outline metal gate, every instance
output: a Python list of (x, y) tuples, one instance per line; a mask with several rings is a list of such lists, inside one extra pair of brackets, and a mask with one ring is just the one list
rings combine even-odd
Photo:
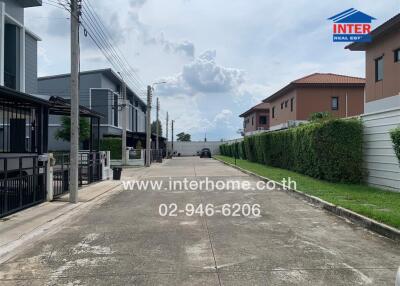
[(55, 161), (55, 165), (53, 167), (53, 191), (54, 197), (58, 197), (66, 193), (68, 193), (69, 189), (69, 154), (67, 153), (55, 153), (54, 156)]
[[(81, 151), (79, 154), (79, 164), (78, 173), (79, 177), (78, 180), (79, 186), (86, 185), (101, 180), (101, 160), (99, 152), (89, 152)], [(54, 153), (55, 162), (55, 166), (53, 168), (53, 187), (54, 197), (56, 198), (64, 194), (69, 192), (69, 175), (70, 157), (69, 153)]]
[(46, 166), (40, 166), (42, 163), (38, 161), (38, 155), (24, 155), (20, 156), (12, 155), (0, 157), (0, 217), (2, 217), (42, 202), (46, 199)]

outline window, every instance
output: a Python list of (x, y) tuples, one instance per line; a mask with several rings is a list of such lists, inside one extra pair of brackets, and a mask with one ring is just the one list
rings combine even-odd
[(259, 124), (265, 125), (266, 123), (267, 125), (267, 117), (265, 116), (260, 116), (259, 119)]
[(375, 59), (375, 79), (376, 81), (380, 81), (383, 80), (383, 55), (382, 57)]
[(286, 100), (285, 103), (285, 108), (289, 107), (288, 106), (288, 100)]
[(400, 47), (398, 50), (397, 48), (394, 52), (394, 62), (400, 62)]
[(254, 124), (254, 116), (252, 116), (252, 127)]
[(332, 97), (331, 104), (331, 109), (334, 110), (338, 110), (339, 108), (339, 98), (337, 97)]
[(294, 98), (291, 98), (291, 104), (290, 102), (291, 106), (290, 109), (291, 107), (291, 112), (293, 112), (294, 108)]
[(275, 118), (275, 107), (272, 107), (272, 118)]
[(284, 106), (284, 102), (282, 102), (281, 104), (281, 108), (282, 110)]

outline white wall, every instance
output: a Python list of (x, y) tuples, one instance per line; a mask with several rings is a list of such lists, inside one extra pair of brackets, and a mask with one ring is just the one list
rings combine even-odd
[[(209, 148), (211, 151), (212, 155), (220, 154), (219, 153), (219, 147), (222, 143), (223, 144), (227, 142), (215, 141), (207, 141), (209, 142), (200, 141), (186, 142), (174, 141), (174, 152), (179, 153), (183, 156), (193, 156), (197, 154), (197, 151), (199, 151), (203, 148)], [(171, 142), (168, 142), (168, 150), (171, 150)]]
[(396, 108), (394, 109), (361, 115), (364, 125), (364, 168), (367, 173), (366, 181), (369, 185), (394, 190), (400, 192), (400, 165), (394, 151), (392, 142), (389, 131), (400, 125), (400, 108)]

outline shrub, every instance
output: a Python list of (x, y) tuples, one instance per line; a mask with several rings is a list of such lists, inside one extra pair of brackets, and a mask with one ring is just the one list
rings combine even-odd
[(122, 159), (122, 140), (119, 138), (105, 138), (100, 141), (100, 150), (103, 151), (109, 151), (111, 152), (110, 157), (111, 155), (111, 159), (115, 160)]
[(390, 133), (393, 143), (395, 152), (400, 164), (400, 127), (397, 128), (391, 131)]
[[(291, 170), (313, 177), (333, 182), (344, 182), (359, 183), (362, 179), (362, 125), (360, 121), (356, 119), (347, 120), (338, 119), (324, 120), (302, 125), (298, 127), (280, 131), (263, 133), (258, 135), (245, 137), (242, 142), (229, 145), (225, 144), (221, 146), (221, 155), (232, 156), (237, 152), (238, 156), (243, 159), (280, 168)], [(398, 135), (398, 143), (400, 136)]]

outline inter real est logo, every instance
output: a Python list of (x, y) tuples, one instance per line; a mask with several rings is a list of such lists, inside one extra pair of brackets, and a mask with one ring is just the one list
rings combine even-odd
[(351, 8), (333, 16), (327, 19), (333, 21), (333, 42), (370, 42), (371, 40), (370, 31), (371, 33), (371, 25), (372, 21), (377, 19), (353, 8)]

